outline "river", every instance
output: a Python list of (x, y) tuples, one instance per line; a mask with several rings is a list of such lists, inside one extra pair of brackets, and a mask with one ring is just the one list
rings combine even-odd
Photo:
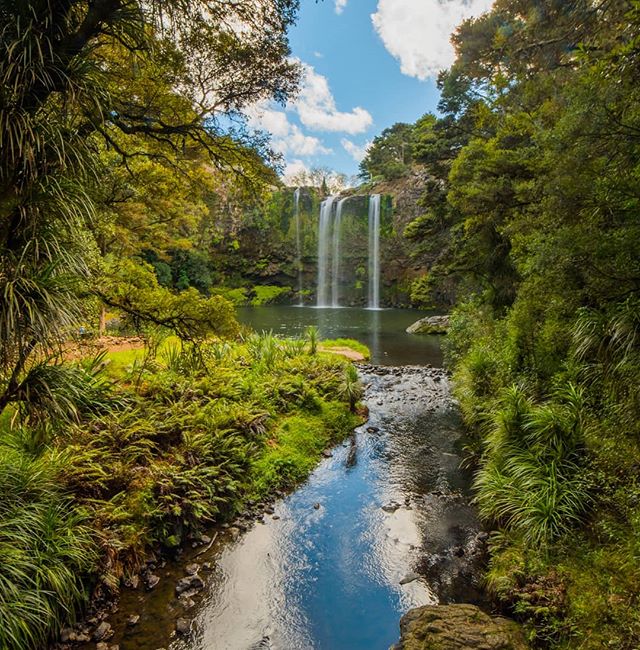
[[(251, 650), (264, 647), (282, 650), (385, 650), (397, 640), (400, 616), (414, 606), (458, 599), (473, 601), (475, 592), (468, 559), (478, 553), (477, 540), (479, 528), (467, 496), (468, 478), (460, 469), (460, 425), (446, 374), (442, 369), (400, 365), (406, 354), (396, 357), (389, 332), (356, 335), (369, 316), (360, 315), (360, 323), (347, 328), (329, 314), (317, 314), (312, 318), (326, 334), (379, 341), (373, 357), (398, 366), (361, 366), (360, 373), (366, 388), (365, 400), (371, 419), (355, 432), (355, 465), (347, 462), (352, 443), (348, 441), (334, 449), (298, 490), (272, 504), (260, 506), (264, 513), (241, 535), (234, 529), (223, 531), (207, 554), (194, 558), (199, 549), (191, 551), (178, 562), (152, 569), (161, 576), (161, 582), (152, 592), (125, 590), (118, 613), (111, 618), (120, 650)], [(192, 599), (177, 599), (174, 592), (176, 580), (185, 575), (185, 566), (195, 558), (206, 587)], [(414, 314), (394, 315), (378, 312), (379, 322), (401, 323), (400, 338)], [(438, 360), (431, 344), (416, 343), (411, 358)], [(309, 324), (309, 320), (281, 328), (263, 322), (264, 328), (290, 333)], [(177, 637), (174, 630), (177, 617), (189, 622), (190, 635)], [(291, 308), (280, 313), (291, 319), (315, 310)], [(134, 613), (141, 617), (136, 626), (126, 626), (126, 619)], [(261, 312), (275, 317), (276, 309)], [(342, 314), (352, 310), (327, 310)]]

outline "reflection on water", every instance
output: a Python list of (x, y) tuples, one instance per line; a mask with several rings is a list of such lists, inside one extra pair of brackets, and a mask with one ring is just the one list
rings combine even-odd
[(313, 325), (318, 326), (321, 338), (351, 338), (359, 340), (371, 349), (372, 363), (386, 365), (431, 364), (435, 366), (442, 366), (442, 359), (439, 336), (409, 335), (405, 331), (408, 326), (428, 314), (422, 311), (393, 309), (373, 310), (358, 308), (325, 308), (278, 306), (265, 306), (263, 307), (243, 307), (238, 310), (238, 317), (241, 322), (252, 327), (258, 331), (272, 331), (279, 335), (302, 336), (306, 327)]
[[(446, 538), (451, 528), (444, 505), (437, 513), (422, 510), (422, 497), (437, 488), (449, 491), (464, 483), (457, 472), (452, 474), (445, 459), (455, 456), (456, 420), (445, 379), (436, 383), (421, 375), (412, 381), (365, 374), (370, 421), (357, 432), (357, 465), (347, 469), (348, 443), (334, 450), (333, 457), (325, 460), (301, 489), (275, 505), (275, 520), (269, 515), (233, 545), (228, 546), (216, 560), (216, 574), (195, 623), (197, 633), (186, 643), (175, 646), (192, 650), (246, 650), (264, 648), (283, 650), (384, 650), (397, 640), (399, 617), (413, 607), (438, 601), (426, 579), (402, 580), (419, 568), (425, 542), (437, 530)], [(456, 526), (470, 516), (457, 510)]]

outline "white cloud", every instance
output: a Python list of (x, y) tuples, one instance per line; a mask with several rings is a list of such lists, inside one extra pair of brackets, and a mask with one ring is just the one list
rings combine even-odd
[(370, 141), (362, 145), (358, 145), (346, 138), (344, 138), (340, 141), (343, 147), (352, 157), (355, 161), (359, 163), (362, 161), (371, 145)]
[(329, 154), (333, 151), (323, 146), (321, 141), (316, 137), (305, 135), (297, 125), (290, 125), (290, 130), (286, 137), (281, 138), (277, 138), (272, 141), (272, 146), (275, 151), (284, 154), (290, 153), (301, 156), (310, 156), (320, 154)]
[(306, 177), (310, 172), (310, 170), (306, 164), (300, 159), (294, 159), (286, 164), (283, 175), (283, 179), (285, 183), (295, 182), (296, 177)]
[(450, 36), (455, 29), (464, 19), (482, 14), (492, 6), (494, 0), (378, 0), (377, 12), (372, 15), (372, 22), (386, 48), (400, 63), (402, 73), (422, 80), (434, 76), (442, 69), (449, 67), (454, 62), (454, 51), (450, 41)]
[(342, 132), (350, 134), (355, 134), (364, 132), (371, 126), (373, 121), (369, 112), (362, 107), (355, 107), (349, 112), (342, 112), (337, 109), (336, 103), (326, 78), (316, 72), (312, 66), (302, 63), (304, 76), (300, 94), (290, 107), (297, 112), (303, 125), (314, 130), (321, 131)]
[(341, 14), (344, 10), (347, 4), (348, 0), (335, 0), (335, 11), (337, 14)]
[(258, 104), (247, 109), (248, 123), (251, 127), (269, 132), (273, 137), (271, 145), (275, 151), (284, 155), (289, 153), (300, 156), (308, 156), (333, 153), (332, 151), (324, 146), (319, 138), (304, 134), (298, 126), (290, 123), (288, 117), (285, 112), (272, 109), (262, 104)]

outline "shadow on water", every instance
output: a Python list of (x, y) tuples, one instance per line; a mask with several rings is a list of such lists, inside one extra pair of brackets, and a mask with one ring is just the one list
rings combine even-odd
[[(473, 584), (468, 574), (468, 558), (477, 553), (478, 524), (467, 497), (468, 479), (459, 469), (460, 426), (445, 373), (439, 369), (361, 367), (371, 419), (357, 431), (356, 464), (348, 467), (349, 441), (334, 449), (299, 490), (279, 501), (243, 535), (234, 540), (222, 536), (220, 545), (197, 562), (211, 561), (211, 573), (201, 573), (208, 585), (188, 610), (171, 593), (176, 580), (184, 574), (184, 564), (166, 568), (160, 587), (145, 596), (131, 592), (124, 594), (114, 625), (121, 650), (155, 650), (161, 647), (184, 650), (243, 650), (266, 648), (285, 650), (384, 650), (397, 640), (399, 617), (413, 606), (459, 599), (473, 600)], [(186, 638), (171, 636), (176, 617), (187, 616), (192, 622), (192, 634)], [(122, 621), (134, 611), (142, 616), (137, 627), (127, 633)]]
[(388, 365), (430, 364), (437, 367), (442, 365), (442, 356), (439, 336), (411, 335), (406, 333), (406, 328), (417, 320), (429, 314), (425, 311), (393, 309), (372, 310), (360, 308), (327, 308), (280, 306), (264, 306), (238, 308), (238, 317), (241, 322), (259, 331), (272, 331), (277, 334), (288, 336), (303, 336), (306, 327), (316, 325), (322, 338), (353, 338), (367, 345), (371, 351), (371, 362), (375, 364)]

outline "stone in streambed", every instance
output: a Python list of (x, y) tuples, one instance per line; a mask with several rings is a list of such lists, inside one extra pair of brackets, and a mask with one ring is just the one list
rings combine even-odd
[(403, 616), (400, 623), (401, 635), (400, 641), (392, 650), (526, 650), (527, 646), (520, 628), (515, 622), (501, 617), (493, 617), (483, 612), (477, 606), (464, 604), (453, 605), (433, 605), (421, 607), (411, 610)]
[(191, 623), (188, 619), (184, 618), (179, 618), (176, 622), (176, 632), (180, 635), (184, 636), (190, 634), (191, 628)]
[(399, 583), (401, 585), (405, 585), (413, 582), (419, 579), (420, 577), (421, 576), (415, 573), (410, 573), (400, 580)]
[(181, 578), (177, 583), (175, 589), (177, 596), (187, 591), (194, 590), (199, 590), (204, 587), (204, 583), (202, 579), (196, 575)]
[(133, 614), (128, 617), (127, 622), (127, 626), (133, 627), (133, 626), (137, 625), (140, 619), (140, 615), (136, 614)]
[(110, 624), (104, 621), (102, 621), (93, 632), (93, 639), (96, 643), (107, 639), (114, 635), (114, 632)]

